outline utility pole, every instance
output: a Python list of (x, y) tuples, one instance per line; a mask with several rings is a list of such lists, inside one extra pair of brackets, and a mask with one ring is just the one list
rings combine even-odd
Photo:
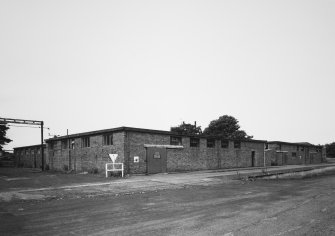
[(69, 137), (68, 128), (67, 131), (67, 137), (68, 151), (69, 165), (69, 170), (71, 170), (72, 169), (71, 164), (72, 164), (71, 161), (71, 147), (70, 149), (71, 146)]
[(41, 121), (41, 156), (42, 168), (41, 168), (43, 172), (45, 168), (44, 154), (44, 150), (43, 139), (43, 127), (44, 123), (45, 122)]

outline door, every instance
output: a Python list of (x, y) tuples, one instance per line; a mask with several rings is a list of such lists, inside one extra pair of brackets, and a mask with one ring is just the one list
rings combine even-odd
[(284, 165), (288, 165), (292, 163), (289, 163), (288, 158), (288, 153), (284, 152), (283, 154), (282, 152), (283, 158), (283, 163)]
[(150, 147), (148, 148), (147, 149), (147, 173), (149, 174), (162, 173), (166, 172), (167, 168), (166, 148), (162, 148)]
[(251, 166), (254, 167), (255, 167), (255, 151), (252, 151), (251, 154)]

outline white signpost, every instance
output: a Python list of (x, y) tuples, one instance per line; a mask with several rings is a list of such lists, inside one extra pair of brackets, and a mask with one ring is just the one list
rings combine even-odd
[(108, 176), (108, 172), (119, 171), (121, 171), (122, 175), (123, 178), (124, 174), (124, 167), (123, 163), (115, 163), (116, 160), (118, 156), (118, 154), (109, 154), (109, 156), (111, 159), (112, 163), (106, 163), (106, 168), (105, 166), (106, 174), (106, 179)]

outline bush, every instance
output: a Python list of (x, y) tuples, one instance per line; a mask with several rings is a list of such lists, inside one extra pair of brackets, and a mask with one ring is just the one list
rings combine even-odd
[(63, 164), (65, 165), (63, 165), (63, 170), (66, 171), (70, 170), (69, 169), (68, 165)]
[(271, 161), (271, 166), (278, 166), (278, 163), (273, 161)]
[(97, 167), (94, 167), (90, 168), (88, 172), (91, 174), (98, 174), (98, 172), (99, 172)]

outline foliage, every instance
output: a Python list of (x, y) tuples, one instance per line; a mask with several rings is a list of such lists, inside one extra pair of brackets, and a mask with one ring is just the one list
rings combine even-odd
[(333, 142), (329, 144), (324, 145), (326, 146), (326, 153), (327, 157), (335, 158), (335, 142)]
[(93, 174), (98, 174), (99, 172), (99, 171), (97, 167), (93, 167), (89, 169), (88, 172), (88, 173)]
[(63, 170), (66, 171), (70, 170), (69, 169), (68, 165), (64, 164), (63, 166)]
[(238, 120), (232, 116), (224, 115), (220, 117), (219, 118), (219, 119), (211, 121), (208, 127), (202, 132), (206, 135), (220, 136), (220, 137), (228, 139), (242, 139), (240, 140), (246, 139), (250, 139), (254, 136), (249, 136), (244, 130), (240, 130), (240, 127), (238, 123)]
[(197, 135), (202, 134), (202, 131), (201, 126), (196, 126), (196, 122), (194, 125), (183, 122), (181, 125), (175, 127), (171, 127), (170, 129), (172, 133), (173, 132), (177, 133), (181, 135)]
[(6, 133), (9, 128), (6, 124), (2, 123), (0, 123), (0, 150), (4, 149), (3, 148), (3, 144), (4, 145), (12, 141), (12, 140), (6, 137)]

